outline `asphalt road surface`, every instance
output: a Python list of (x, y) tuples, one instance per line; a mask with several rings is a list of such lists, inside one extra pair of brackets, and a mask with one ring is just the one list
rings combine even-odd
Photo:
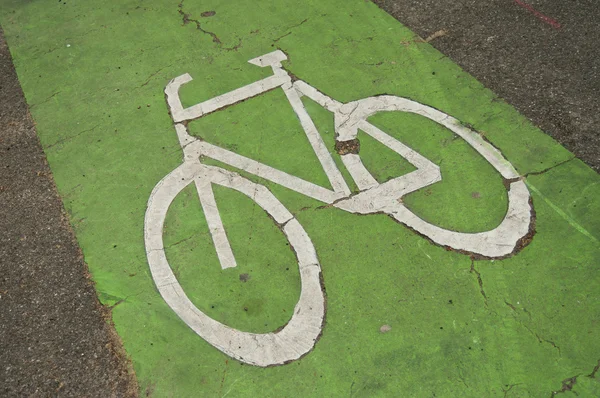
[(493, 91), (514, 106), (534, 123), (594, 169), (600, 172), (600, 65), (598, 45), (600, 38), (599, 20), (600, 10), (598, 2), (594, 0), (559, 1), (555, 0), (495, 0), (488, 1), (470, 0), (373, 0), (383, 9), (424, 38), (435, 37), (430, 43)]
[(80, 250), (68, 222), (21, 90), (3, 34), (0, 29), (0, 396), (7, 397), (91, 396), (104, 397), (137, 395), (137, 388), (119, 339), (110, 323), (110, 310), (100, 306)]

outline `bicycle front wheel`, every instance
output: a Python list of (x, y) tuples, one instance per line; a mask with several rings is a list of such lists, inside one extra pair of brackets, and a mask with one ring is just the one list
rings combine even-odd
[[(276, 197), (264, 186), (252, 182), (236, 173), (217, 167), (204, 165), (198, 162), (185, 162), (159, 182), (150, 195), (145, 218), (145, 239), (146, 251), (152, 277), (162, 297), (173, 311), (195, 332), (206, 341), (224, 353), (245, 363), (263, 367), (283, 364), (298, 359), (312, 350), (322, 331), (325, 314), (325, 303), (324, 290), (321, 284), (321, 270), (313, 244), (302, 226)], [(196, 179), (200, 179), (203, 184), (209, 183), (216, 184), (239, 191), (247, 196), (263, 208), (278, 225), (288, 240), (297, 257), (301, 280), (301, 292), (291, 320), (279, 330), (261, 334), (245, 332), (232, 328), (209, 317), (190, 301), (174, 274), (165, 255), (163, 240), (163, 227), (169, 207), (175, 198), (182, 190)]]

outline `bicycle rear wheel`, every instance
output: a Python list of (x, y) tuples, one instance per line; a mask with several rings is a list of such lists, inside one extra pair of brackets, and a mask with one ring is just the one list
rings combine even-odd
[[(521, 248), (522, 244), (531, 233), (533, 214), (529, 191), (517, 172), (498, 150), (474, 131), (470, 129), (451, 116), (433, 108), (402, 97), (384, 95), (367, 98), (345, 104), (335, 112), (335, 124), (338, 141), (348, 141), (356, 139), (359, 129), (394, 151), (414, 165), (418, 169), (410, 173), (379, 184), (362, 163), (359, 153), (342, 155), (349, 170), (359, 185), (361, 180), (364, 185), (363, 191), (349, 199), (337, 202), (335, 206), (350, 212), (365, 214), (380, 212), (386, 213), (399, 222), (426, 236), (438, 245), (491, 258), (502, 258)], [(402, 196), (441, 180), (441, 175), (438, 167), (413, 150), (368, 122), (367, 118), (381, 111), (395, 111), (415, 113), (431, 120), (443, 126), (462, 138), (470, 145), (502, 175), (508, 186), (508, 210), (502, 222), (492, 230), (476, 233), (463, 233), (438, 227), (420, 218), (401, 203)]]

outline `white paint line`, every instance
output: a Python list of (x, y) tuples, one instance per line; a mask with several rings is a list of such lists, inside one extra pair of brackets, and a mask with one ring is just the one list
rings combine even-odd
[(457, 250), (463, 250), (484, 255), (490, 257), (501, 257), (512, 253), (518, 241), (528, 233), (531, 215), (529, 201), (529, 193), (523, 181), (512, 182), (508, 196), (509, 207), (505, 218), (498, 227), (490, 231), (477, 233), (464, 233), (447, 230), (433, 225), (419, 218), (402, 205), (398, 204), (389, 207), (386, 212), (402, 223), (423, 234), (439, 245), (452, 247)]
[(229, 188), (234, 189), (244, 194), (259, 205), (263, 209), (280, 225), (284, 224), (291, 220), (293, 216), (269, 190), (264, 186), (253, 182), (243, 177), (238, 174), (218, 167), (205, 165), (203, 168), (204, 177), (209, 179), (214, 183)]
[(439, 167), (432, 162), (415, 151), (389, 135), (385, 133), (375, 126), (365, 120), (363, 120), (358, 123), (358, 127), (366, 133), (384, 145), (396, 152), (414, 166), (419, 169), (438, 170), (439, 174)]
[(344, 104), (334, 112), (334, 122), (337, 141), (349, 141), (357, 138), (358, 129), (356, 125), (360, 120), (361, 122), (360, 114), (355, 114), (360, 104), (357, 100), (350, 103)]
[[(415, 215), (398, 201), (404, 195), (441, 180), (439, 167), (366, 121), (369, 116), (382, 111), (401, 111), (419, 114), (441, 124), (461, 137), (477, 150), (504, 178), (514, 178), (519, 177), (514, 169), (492, 145), (483, 140), (481, 136), (462, 125), (455, 119), (430, 107), (399, 97), (382, 96), (363, 99), (343, 105), (335, 114), (337, 132), (341, 140), (356, 139), (359, 128), (402, 156), (418, 168), (418, 170), (362, 192), (345, 200), (338, 201), (335, 206), (351, 212), (364, 213), (384, 212), (428, 237), (438, 244), (491, 257), (499, 257), (510, 254), (514, 249), (519, 239), (527, 234), (531, 220), (528, 190), (522, 181), (512, 183), (509, 193), (509, 208), (503, 222), (496, 228), (490, 231), (474, 234), (461, 233), (440, 228), (426, 222)], [(348, 170), (352, 173), (351, 168), (356, 166), (351, 164)]]
[(390, 180), (377, 186), (359, 193), (347, 199), (338, 201), (333, 205), (336, 207), (352, 213), (367, 214), (371, 214), (381, 212), (390, 213), (390, 209), (392, 209), (399, 204), (399, 200), (405, 195), (441, 180), (441, 177), (438, 170), (432, 169), (419, 169), (405, 175)]
[(215, 247), (222, 269), (237, 267), (236, 261), (234, 256), (222, 222), (212, 188), (210, 179), (199, 177), (194, 180), (199, 198)]
[(248, 99), (280, 86), (286, 83), (290, 83), (291, 79), (287, 76), (270, 76), (266, 78), (229, 92), (218, 96), (211, 99), (182, 110), (179, 112), (171, 112), (175, 123), (188, 120), (192, 120), (243, 100)]
[(302, 81), (298, 80), (293, 83), (293, 87), (303, 95), (318, 103), (326, 109), (332, 112), (337, 112), (342, 105), (343, 104), (323, 94), (313, 87)]
[(183, 124), (179, 123), (178, 122), (175, 126), (175, 127), (180, 144), (181, 147), (184, 148), (188, 145), (195, 141), (197, 141), (198, 140), (190, 135), (189, 134), (187, 129)]
[(293, 87), (283, 89), (305, 132), (307, 137), (325, 172), (335, 192), (343, 193), (345, 195), (350, 195), (350, 190), (324, 143), (322, 138), (304, 106), (297, 92)]
[(350, 153), (341, 155), (341, 159), (344, 165), (352, 177), (357, 186), (359, 190), (365, 190), (376, 187), (380, 184), (377, 181), (370, 173), (366, 168), (362, 162), (359, 155)]
[(299, 262), (300, 268), (318, 263), (317, 255), (310, 239), (300, 224), (296, 219), (292, 219), (284, 226), (283, 230), (290, 241), (300, 242), (294, 248)]
[(339, 120), (340, 135), (344, 140), (356, 137), (358, 126), (370, 116), (380, 111), (398, 111), (414, 113), (424, 116), (446, 127), (462, 138), (478, 152), (506, 179), (519, 178), (518, 173), (497, 149), (483, 139), (480, 135), (461, 124), (458, 120), (442, 112), (430, 107), (405, 98), (384, 95), (386, 96), (371, 97), (345, 104), (336, 115)]
[(248, 63), (256, 65), (261, 67), (274, 66), (281, 66), (281, 61), (287, 60), (286, 54), (280, 50), (276, 50), (272, 52), (255, 58), (248, 61)]
[(181, 115), (183, 108), (179, 95), (179, 89), (182, 85), (192, 81), (192, 77), (188, 72), (171, 80), (167, 85), (164, 91), (166, 95), (167, 102), (170, 109), (171, 116), (175, 123), (181, 121)]
[(344, 194), (335, 192), (268, 166), (261, 163), (219, 147), (213, 145), (206, 142), (199, 142), (193, 144), (199, 148), (199, 155), (203, 155), (222, 162), (273, 182), (308, 196), (326, 203), (330, 203), (344, 196)]

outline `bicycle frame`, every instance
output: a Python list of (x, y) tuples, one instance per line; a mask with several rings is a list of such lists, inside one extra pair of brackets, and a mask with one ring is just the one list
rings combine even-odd
[[(184, 162), (194, 162), (201, 156), (206, 156), (349, 212), (362, 214), (385, 213), (429, 238), (439, 245), (492, 258), (499, 258), (511, 254), (518, 241), (528, 233), (531, 217), (528, 190), (518, 174), (501, 153), (478, 134), (464, 126), (456, 119), (431, 107), (403, 98), (391, 96), (371, 97), (343, 104), (325, 95), (301, 80), (293, 81), (280, 63), (288, 57), (278, 50), (248, 61), (258, 66), (272, 68), (274, 75), (185, 109), (178, 96), (179, 87), (193, 79), (187, 74), (177, 77), (168, 84), (165, 91), (180, 143), (184, 152)], [(380, 111), (400, 111), (420, 114), (446, 127), (465, 140), (499, 172), (510, 184), (508, 195), (509, 206), (506, 216), (500, 225), (491, 231), (476, 233), (464, 233), (442, 229), (419, 218), (403, 205), (400, 200), (404, 195), (440, 181), (442, 177), (438, 166), (368, 122), (366, 118)], [(228, 106), (261, 94), (278, 87), (283, 89), (307, 136), (333, 188), (330, 190), (190, 136), (185, 123)], [(306, 96), (333, 113), (335, 117), (336, 141), (347, 142), (357, 138), (358, 128), (399, 154), (416, 167), (415, 171), (380, 184), (364, 166), (358, 153), (341, 154), (342, 161), (360, 190), (358, 194), (352, 194), (301, 101), (301, 95)], [(212, 224), (211, 228), (223, 229), (218, 225)]]

